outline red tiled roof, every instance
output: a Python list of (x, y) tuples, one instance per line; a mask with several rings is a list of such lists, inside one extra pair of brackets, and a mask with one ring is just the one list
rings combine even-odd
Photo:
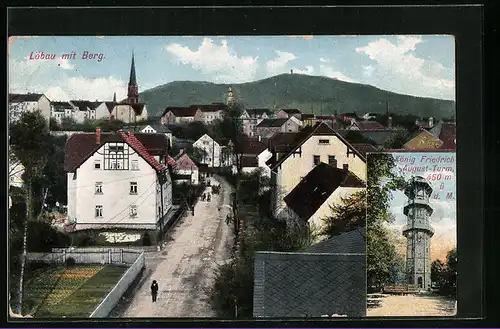
[(167, 157), (167, 161), (168, 165), (175, 166), (176, 164), (176, 160), (169, 155)]
[(174, 166), (174, 170), (189, 170), (193, 169), (194, 170), (198, 169), (198, 168), (194, 162), (189, 156), (188, 154), (184, 153), (178, 157)]
[[(71, 135), (66, 142), (64, 168), (67, 172), (72, 171), (82, 164), (83, 162), (103, 145), (108, 142), (118, 142), (123, 141), (120, 135), (115, 133), (101, 133), (101, 140), (100, 145), (96, 143), (96, 133), (79, 133)], [(156, 155), (165, 155), (168, 149), (169, 142), (167, 137), (163, 134), (149, 134), (137, 133), (135, 136), (147, 150), (149, 154)]]
[(128, 135), (124, 132), (119, 130), (119, 132), (123, 140), (128, 144), (155, 169), (159, 171), (166, 169), (164, 165), (160, 163), (151, 155), (148, 152), (144, 146), (135, 136), (131, 131)]
[(364, 131), (367, 130), (386, 130), (387, 128), (375, 121), (359, 121), (355, 123), (355, 125), (360, 128), (359, 129)]

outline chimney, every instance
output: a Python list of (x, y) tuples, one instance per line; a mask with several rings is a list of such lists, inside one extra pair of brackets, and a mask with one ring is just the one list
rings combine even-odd
[(347, 164), (343, 164), (343, 169), (346, 174), (349, 170), (349, 165)]
[(101, 129), (102, 128), (98, 127), (96, 129), (96, 145), (100, 145), (101, 143)]
[(428, 121), (429, 128), (430, 126), (431, 128), (434, 124), (434, 120), (433, 117), (430, 117)]
[(388, 118), (388, 125), (387, 123), (388, 128), (392, 128), (392, 118), (390, 115)]

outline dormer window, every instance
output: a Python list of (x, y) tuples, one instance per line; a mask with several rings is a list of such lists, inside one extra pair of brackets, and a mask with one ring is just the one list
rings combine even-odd
[(318, 143), (320, 144), (318, 145), (328, 145), (330, 144), (330, 140), (328, 139), (320, 139)]

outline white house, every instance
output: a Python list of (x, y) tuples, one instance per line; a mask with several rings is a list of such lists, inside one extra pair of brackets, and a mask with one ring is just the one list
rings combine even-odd
[(282, 138), (284, 145), (280, 145), (272, 138), (270, 142), (272, 157), (267, 162), (271, 170), (271, 185), (273, 189), (271, 207), (274, 215), (279, 217), (286, 206), (284, 197), (289, 194), (310, 171), (322, 162), (330, 164), (334, 162), (342, 166), (346, 164), (351, 172), (362, 180), (366, 182), (366, 164), (365, 153), (371, 151), (377, 151), (373, 146), (366, 144), (351, 144), (327, 125), (324, 123), (319, 123), (313, 127), (307, 126), (301, 132), (294, 134), (288, 134), (289, 138)]
[(200, 164), (204, 164), (211, 168), (215, 168), (222, 167), (232, 166), (232, 156), (230, 153), (230, 147), (229, 142), (222, 140), (216, 140), (211, 137), (207, 134), (205, 134), (193, 143), (193, 147), (198, 150), (201, 154), (199, 161)]
[(50, 103), (52, 108), (51, 116), (55, 119), (57, 123), (61, 123), (63, 118), (71, 118), (74, 116), (74, 112), (79, 109), (69, 102), (59, 101), (54, 101)]
[(164, 111), (161, 117), (161, 124), (180, 124), (189, 123), (195, 121), (202, 121), (203, 115), (200, 109), (192, 107), (167, 107)]
[(86, 120), (96, 120), (96, 108), (100, 103), (93, 102), (86, 100), (71, 100), (70, 103), (75, 107), (75, 111), (73, 113), (73, 117), (76, 123), (82, 123)]
[(199, 118), (203, 123), (207, 125), (211, 125), (223, 120), (225, 114), (228, 110), (227, 104), (219, 103), (214, 103), (207, 105), (191, 105), (191, 107), (201, 111), (201, 118)]
[(313, 168), (300, 182), (284, 199), (286, 206), (286, 217), (293, 223), (301, 227), (307, 226), (313, 232), (317, 233), (324, 228), (324, 219), (333, 216), (331, 206), (342, 203), (342, 198), (345, 198), (357, 192), (362, 191), (365, 187), (365, 182), (349, 170), (348, 164), (344, 164), (342, 168), (338, 168), (335, 160), (331, 164), (321, 163)]
[(270, 177), (270, 168), (266, 165), (266, 161), (270, 159), (272, 155), (268, 148), (267, 141), (262, 139), (259, 137), (256, 138), (248, 137), (240, 140), (235, 148), (236, 150), (236, 156), (240, 157), (240, 166), (243, 173), (249, 173), (253, 172), (261, 167), (265, 176)]
[(194, 162), (188, 155), (181, 150), (179, 154), (175, 158), (174, 156), (175, 164), (173, 165), (174, 177), (174, 183), (189, 183), (193, 185), (199, 185), (199, 169)]
[[(68, 220), (75, 225), (75, 230), (98, 228), (128, 228), (153, 230), (159, 228), (159, 221), (164, 218), (172, 207), (172, 181), (166, 165), (168, 154), (158, 145), (148, 145), (141, 142), (139, 137), (131, 133), (127, 134), (122, 131), (104, 134), (98, 128), (95, 133), (74, 134), (67, 140), (64, 166), (67, 173), (68, 185)], [(158, 135), (156, 144), (166, 145), (166, 136)]]
[(23, 112), (30, 111), (35, 111), (39, 110), (43, 116), (47, 120), (47, 124), (49, 123), (52, 109), (50, 100), (43, 94), (31, 93), (25, 94), (9, 94), (9, 122), (12, 122), (18, 120)]

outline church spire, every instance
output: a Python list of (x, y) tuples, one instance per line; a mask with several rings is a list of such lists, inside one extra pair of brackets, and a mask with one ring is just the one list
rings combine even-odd
[(132, 56), (131, 67), (130, 74), (129, 85), (137, 85), (135, 69), (134, 53), (132, 51)]
[(132, 59), (131, 64), (130, 77), (128, 87), (128, 95), (127, 93), (128, 99), (128, 103), (132, 104), (134, 103), (138, 103), (139, 101), (139, 95), (137, 82), (136, 78), (135, 65), (134, 54), (132, 51)]

